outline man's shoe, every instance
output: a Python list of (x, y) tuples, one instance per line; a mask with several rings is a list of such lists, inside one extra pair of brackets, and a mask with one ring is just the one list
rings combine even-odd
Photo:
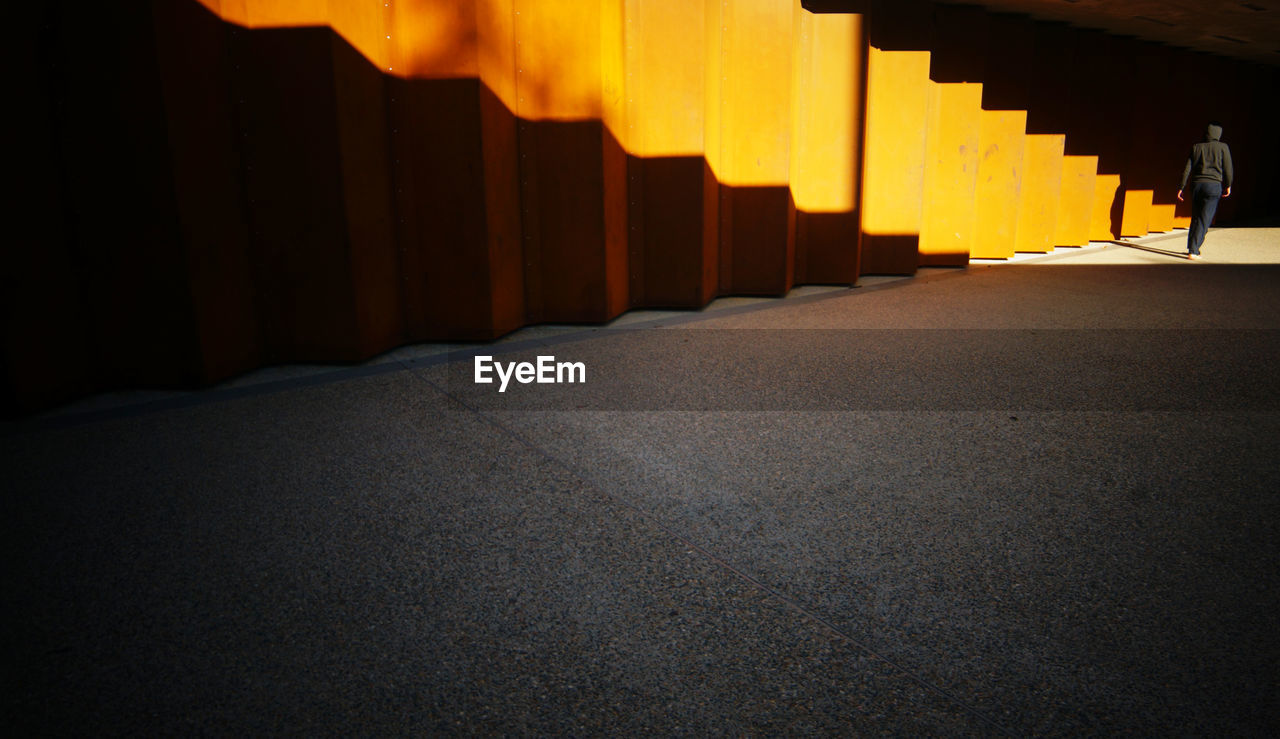
[(1200, 254), (1196, 254), (1192, 253), (1194, 254), (1189, 254), (1187, 258), (1190, 260), (1201, 260), (1202, 256)]

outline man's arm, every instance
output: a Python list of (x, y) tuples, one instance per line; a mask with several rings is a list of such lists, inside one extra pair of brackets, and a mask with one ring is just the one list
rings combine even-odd
[(1223, 197), (1229, 196), (1231, 192), (1231, 188), (1233, 180), (1233, 164), (1230, 149), (1224, 143), (1223, 162), (1224, 189)]

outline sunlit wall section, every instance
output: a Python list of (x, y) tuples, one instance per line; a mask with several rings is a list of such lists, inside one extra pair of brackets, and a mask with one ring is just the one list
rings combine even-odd
[(1120, 235), (1113, 230), (1119, 224), (1119, 219), (1113, 218), (1113, 212), (1120, 196), (1120, 186), (1121, 178), (1119, 174), (1105, 174), (1099, 173), (1096, 179), (1090, 230), (1090, 239), (1096, 241), (1104, 241), (1116, 239)]
[(1150, 209), (1148, 225), (1148, 231), (1152, 233), (1164, 233), (1173, 230), (1173, 224), (1175, 208), (1174, 204), (1153, 204)]
[(1014, 256), (1019, 204), (1022, 188), (1023, 161), (1025, 153), (1025, 111), (984, 111), (980, 115), (980, 149), (977, 190), (977, 239), (970, 256), (981, 258), (1009, 258)]
[[(345, 0), (195, 0), (225, 21), (249, 29), (329, 27), (380, 71), (404, 74), (409, 70), (394, 70), (392, 62), (399, 50), (399, 57), (435, 54), (457, 67), (451, 77), (473, 75), (474, 53), (468, 56), (437, 42), (445, 38), (456, 39), (456, 20), (468, 13), (473, 0), (375, 0), (356, 2)], [(395, 27), (394, 19), (397, 15), (402, 19), (411, 16), (421, 18), (424, 22)]]
[(929, 51), (883, 51), (871, 46), (868, 57), (862, 196), (862, 250), (860, 271), (864, 274), (912, 274), (917, 270), (923, 196), (926, 138), (928, 117)]
[[(475, 52), (475, 68), (481, 82), (512, 114), (518, 109), (517, 78), (516, 0), (455, 0), (465, 6), (472, 5), (472, 14), (461, 13), (455, 27), (461, 38), (444, 42), (448, 45), (467, 49), (467, 37), (473, 38)], [(444, 70), (452, 68), (446, 61), (448, 53), (431, 53), (430, 58), (441, 60), (438, 69)], [(465, 63), (459, 63), (457, 69), (466, 69)], [(441, 0), (419, 0), (435, 4)]]
[(924, 178), (924, 198), (918, 260), (922, 266), (963, 266), (967, 263), (974, 244), (977, 226), (976, 197), (982, 88), (980, 84), (931, 82), (929, 86), (929, 121)]
[(718, 20), (719, 6), (717, 0), (702, 0), (703, 21), (701, 25), (703, 34), (702, 57), (703, 78), (702, 97), (703, 148), (702, 227), (702, 269), (699, 286), (701, 296), (708, 299), (718, 293), (720, 277), (720, 193), (713, 162), (717, 162), (722, 142), (719, 130), (721, 119), (719, 102), (722, 96), (721, 82), (723, 69), (720, 47), (722, 36)]
[(647, 158), (702, 156), (704, 145), (708, 15), (704, 6), (684, 0), (602, 0), (617, 16), (618, 43), (625, 47), (625, 85), (610, 89), (607, 93), (626, 95), (626, 133), (614, 130), (631, 154)]
[[(716, 209), (706, 207), (709, 196), (713, 205), (719, 193), (704, 157), (704, 142), (708, 134), (707, 114), (719, 111), (707, 98), (708, 61), (718, 57), (718, 46), (708, 46), (708, 8), (702, 4), (683, 0), (612, 0), (624, 11), (620, 21), (623, 64), (617, 90), (606, 84), (606, 101), (617, 95), (625, 114), (616, 121), (606, 108), (606, 124), (624, 144), (626, 151), (626, 234), (628, 246), (631, 304), (635, 306), (674, 307), (702, 307), (715, 296), (718, 246)], [(719, 40), (719, 26), (713, 24), (713, 39)]]
[(600, 71), (602, 170), (602, 199), (604, 230), (604, 251), (605, 315), (612, 318), (634, 306), (630, 283), (631, 256), (629, 252), (631, 217), (641, 209), (632, 209), (629, 158), (626, 151), (628, 108), (628, 38), (626, 33), (627, 11), (625, 0), (598, 0), (600, 4), (601, 67)]
[(718, 153), (710, 162), (719, 184), (719, 291), (733, 293), (775, 295), (785, 293), (793, 282), (794, 212), (788, 185), (790, 167), (793, 24), (795, 20), (795, 0), (720, 0), (710, 14), (719, 29), (718, 43), (710, 51), (720, 58), (713, 64), (719, 71), (718, 89), (708, 102), (719, 107), (715, 122), (719, 126)]
[(714, 290), (718, 292), (720, 281), (719, 255), (720, 251), (720, 197), (719, 177), (724, 170), (723, 101), (726, 93), (725, 76), (725, 62), (722, 50), (724, 41), (723, 0), (703, 0), (703, 68), (704, 72), (703, 149), (706, 165), (704, 177), (704, 248), (715, 254)]
[[(416, 48), (408, 45), (426, 42), (425, 33), (419, 33), (416, 38), (398, 39), (399, 33), (409, 33), (410, 28), (393, 28), (392, 20), (394, 16), (393, 4), (387, 0), (382, 1), (355, 2), (339, 0), (327, 0), (328, 23), (334, 31), (371, 62), (381, 72), (395, 73), (391, 61), (394, 46), (409, 50)], [(441, 17), (451, 23), (466, 10), (455, 1), (446, 3), (433, 2), (429, 5), (421, 0), (409, 0), (411, 9), (420, 12), (429, 8), (453, 13)], [(430, 24), (429, 28), (439, 28), (445, 24), (438, 21)], [(395, 3), (397, 10), (400, 0)], [(468, 55), (474, 60), (474, 54)]]
[(1089, 241), (1089, 227), (1093, 206), (1094, 190), (1096, 182), (1097, 156), (1070, 155), (1062, 158), (1062, 176), (1053, 243), (1057, 246), (1086, 246)]
[(795, 282), (852, 284), (858, 277), (858, 242), (860, 234), (858, 208), (861, 160), (863, 77), (866, 42), (862, 15), (852, 14), (813, 14), (796, 5), (793, 31), (795, 35), (790, 183), (796, 209)]
[(1121, 226), (1121, 237), (1136, 237), (1146, 235), (1149, 231), (1148, 226), (1153, 194), (1153, 190), (1126, 190), (1123, 195), (1123, 212)]
[[(382, 32), (370, 23), (354, 23), (348, 20), (345, 25), (359, 30), (345, 31), (335, 22), (335, 29), (344, 34), (361, 32), (362, 39), (371, 36), (387, 49), (387, 57), (379, 65), (380, 69), (396, 76), (419, 79), (460, 79), (481, 77), (484, 63), (492, 64), (494, 56), (509, 58), (514, 46), (510, 42), (511, 0), (398, 0), (391, 2), (374, 0), (370, 5), (382, 7), (387, 17)], [(496, 23), (508, 26), (505, 35), (492, 25)], [(341, 3), (353, 7), (357, 3)], [(498, 42), (505, 37), (506, 43)]]
[(1024, 137), (1025, 144), (1020, 194), (1018, 201), (1018, 222), (1015, 234), (1015, 251), (1045, 253), (1053, 250), (1053, 240), (1061, 189), (1063, 153), (1066, 139), (1063, 135), (1040, 134), (1029, 134)]
[(207, 7), (220, 14), (224, 20), (249, 28), (297, 27), (308, 26), (323, 26), (329, 24), (329, 0), (199, 0)]

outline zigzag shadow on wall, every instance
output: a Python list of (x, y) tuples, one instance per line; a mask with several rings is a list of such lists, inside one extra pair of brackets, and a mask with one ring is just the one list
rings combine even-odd
[[(112, 83), (151, 96), (124, 116), (99, 115), (90, 125), (64, 117), (84, 106), (62, 106), (53, 148), (94, 152), (101, 141), (116, 143), (118, 171), (101, 170), (93, 157), (62, 157), (67, 180), (89, 184), (49, 192), (50, 209), (82, 224), (105, 212), (120, 224), (168, 223), (173, 227), (69, 231), (32, 259), (23, 293), (39, 297), (48, 281), (75, 285), (79, 309), (33, 312), (3, 350), (8, 408), (28, 410), (108, 389), (200, 386), (274, 363), (359, 361), (402, 344), (430, 340), (487, 340), (533, 322), (604, 322), (633, 307), (700, 308), (717, 296), (734, 293), (780, 295), (798, 282), (851, 284), (857, 277), (857, 213), (807, 213), (796, 208), (788, 186), (741, 187), (721, 184), (703, 156), (641, 157), (625, 152), (602, 121), (522, 121), (478, 79), (408, 80), (385, 74), (328, 26), (248, 30), (227, 23), (194, 1), (164, 6), (174, 29), (132, 28), (133, 35), (157, 37), (121, 74), (96, 81), (94, 96), (112, 96)], [(65, 18), (76, 25), (49, 54), (65, 56), (68, 71), (112, 50), (124, 33), (94, 34), (91, 19)], [(68, 378), (45, 371), (69, 336), (84, 336), (90, 354)], [(51, 100), (84, 93), (69, 75), (47, 92)], [(137, 118), (168, 135), (140, 138)], [(91, 184), (132, 182), (128, 190)]]
[[(1234, 150), (1242, 161), (1275, 162), (1280, 154), (1260, 115), (1268, 109), (1254, 103), (1256, 90), (1274, 87), (1275, 73), (1250, 64), (1056, 22), (1034, 20), (1028, 16), (990, 11), (981, 6), (917, 0), (802, 0), (814, 12), (859, 12), (868, 14), (870, 44), (884, 50), (931, 52), (930, 78), (936, 82), (982, 83), (984, 110), (1027, 110), (1027, 134), (1066, 134), (1066, 154), (1099, 156), (1098, 172), (1121, 175), (1121, 197), (1113, 204), (1111, 232), (1120, 234), (1124, 192), (1152, 190), (1155, 204), (1174, 205), (1177, 218), (1189, 218), (1189, 206), (1175, 199), (1179, 176), (1189, 146), (1202, 138), (1207, 120), (1224, 120)], [(1248, 196), (1224, 203), (1219, 222), (1232, 223), (1252, 218), (1272, 207), (1272, 184), (1257, 176), (1258, 169), (1238, 168), (1237, 179)]]

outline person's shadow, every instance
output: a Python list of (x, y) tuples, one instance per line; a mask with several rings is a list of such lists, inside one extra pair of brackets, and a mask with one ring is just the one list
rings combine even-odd
[(1184, 259), (1189, 258), (1185, 250), (1174, 251), (1158, 248), (1154, 246), (1145, 244), (1140, 244), (1120, 239), (1110, 241), (1110, 243), (1158, 254)]

